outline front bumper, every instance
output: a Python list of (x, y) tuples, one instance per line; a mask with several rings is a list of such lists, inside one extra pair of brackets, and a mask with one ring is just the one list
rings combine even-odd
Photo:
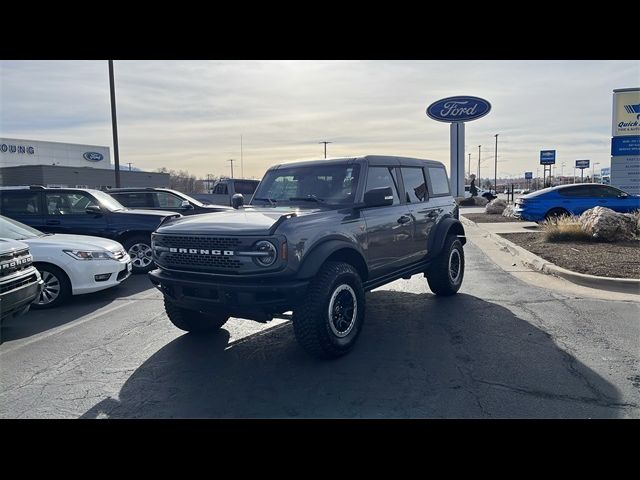
[(213, 278), (209, 279), (199, 275), (175, 274), (167, 272), (161, 269), (156, 269), (148, 273), (150, 280), (161, 292), (177, 305), (184, 308), (201, 311), (218, 311), (223, 310), (233, 316), (238, 316), (244, 318), (262, 319), (261, 314), (267, 315), (291, 310), (307, 290), (309, 280), (295, 280), (281, 281), (273, 278), (260, 281), (226, 281)]
[[(72, 294), (75, 295), (91, 293), (107, 289), (118, 285), (131, 276), (131, 261), (128, 255), (120, 261), (78, 261), (74, 260), (66, 265), (68, 274), (72, 284)], [(99, 281), (95, 280), (96, 275), (104, 275), (111, 274), (107, 280)]]
[(0, 295), (0, 316), (4, 318), (21, 312), (38, 297), (43, 287), (43, 282), (38, 272), (34, 268), (34, 272), (30, 275), (34, 275), (34, 279), (28, 283), (21, 285), (15, 289), (5, 292)]

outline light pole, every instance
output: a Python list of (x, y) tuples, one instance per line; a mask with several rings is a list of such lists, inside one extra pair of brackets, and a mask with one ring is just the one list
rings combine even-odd
[(328, 143), (332, 143), (334, 142), (326, 141), (317, 142), (320, 144), (324, 144), (324, 156), (325, 160), (327, 158), (326, 147)]
[(233, 162), (236, 160), (232, 159), (227, 160), (230, 162), (231, 168), (231, 176), (232, 180), (234, 178), (233, 169)]
[(129, 167), (129, 171), (133, 170), (132, 169), (131, 167), (132, 163), (130, 162), (128, 162)]
[(115, 174), (115, 183), (117, 188), (121, 187), (120, 180), (119, 153), (118, 143), (117, 124), (115, 89), (114, 80), (113, 59), (108, 61), (111, 106), (112, 128), (114, 148)]
[(498, 139), (498, 135), (500, 134), (495, 134), (495, 149), (494, 178), (494, 187), (495, 193), (497, 196), (497, 157)]
[(592, 172), (592, 183), (595, 183), (595, 166), (600, 164), (600, 162), (595, 162), (593, 163)]
[(478, 180), (479, 184), (478, 185), (480, 186), (481, 179), (480, 178), (480, 168), (481, 150), (481, 145), (478, 146), (479, 151), (478, 164)]
[(561, 165), (561, 176), (562, 178), (561, 183), (564, 184), (564, 179), (563, 172), (565, 164), (565, 162), (562, 162)]
[(468, 174), (470, 180), (471, 170), (471, 153), (468, 153)]

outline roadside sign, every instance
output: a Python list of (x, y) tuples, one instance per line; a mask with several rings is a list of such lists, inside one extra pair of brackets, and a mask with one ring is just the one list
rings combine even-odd
[(584, 160), (576, 160), (575, 167), (575, 168), (582, 169), (589, 168), (590, 162), (590, 160), (586, 159)]
[(640, 136), (621, 136), (617, 137), (613, 137), (611, 144), (611, 156), (631, 156), (640, 155)]
[(556, 156), (556, 150), (544, 150), (540, 151), (540, 164), (543, 165), (551, 165), (555, 164)]
[(533, 172), (525, 172), (525, 180), (531, 180), (533, 177)]

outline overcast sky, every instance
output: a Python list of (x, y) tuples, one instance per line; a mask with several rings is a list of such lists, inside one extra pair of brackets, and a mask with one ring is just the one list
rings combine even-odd
[[(558, 175), (562, 161), (566, 162), (564, 173), (571, 173), (575, 159), (589, 159), (606, 167), (610, 162), (612, 89), (640, 86), (640, 63), (636, 61), (115, 61), (115, 71), (121, 165), (131, 161), (135, 167), (150, 171), (159, 167), (186, 169), (199, 176), (229, 174), (229, 159), (234, 157), (236, 177), (240, 168), (240, 136), (243, 136), (244, 176), (261, 177), (267, 167), (278, 162), (323, 157), (322, 140), (335, 142), (328, 145), (328, 156), (387, 154), (435, 159), (449, 165), (449, 125), (431, 120), (425, 114), (426, 106), (440, 98), (457, 95), (473, 95), (487, 99), (493, 106), (488, 116), (466, 124), (466, 147), (471, 156), (473, 173), (477, 169), (478, 145), (482, 145), (482, 175), (493, 176), (494, 134), (499, 132), (498, 157), (498, 176), (519, 175), (526, 170), (537, 171), (540, 149), (557, 149)], [(0, 66), (0, 135), (7, 137), (112, 146), (107, 61), (1, 61)]]

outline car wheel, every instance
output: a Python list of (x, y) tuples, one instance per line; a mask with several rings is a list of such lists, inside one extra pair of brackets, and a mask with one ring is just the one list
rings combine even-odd
[(556, 220), (564, 216), (570, 216), (570, 213), (566, 210), (562, 208), (553, 208), (545, 214), (545, 220), (550, 221)]
[(433, 262), (425, 274), (429, 286), (433, 293), (440, 296), (447, 296), (455, 294), (460, 289), (464, 276), (465, 260), (463, 246), (459, 238), (455, 235), (448, 235), (441, 253)]
[(132, 273), (144, 273), (150, 271), (154, 266), (151, 244), (150, 237), (143, 235), (136, 235), (126, 239), (122, 243), (125, 249), (131, 258), (132, 264)]
[(217, 331), (227, 322), (229, 316), (222, 313), (207, 313), (186, 309), (178, 306), (174, 303), (166, 296), (164, 296), (164, 305), (167, 316), (174, 325), (184, 331), (196, 333), (207, 333)]
[(43, 282), (43, 287), (40, 294), (30, 306), (34, 309), (43, 309), (55, 307), (66, 301), (72, 292), (70, 280), (64, 271), (57, 267), (47, 264), (37, 264), (36, 262), (35, 266), (40, 272)]
[(307, 292), (293, 313), (293, 323), (296, 339), (303, 349), (313, 356), (324, 359), (341, 357), (352, 349), (362, 329), (365, 310), (365, 295), (360, 276), (353, 266), (344, 262), (329, 261), (325, 263), (310, 284)]

